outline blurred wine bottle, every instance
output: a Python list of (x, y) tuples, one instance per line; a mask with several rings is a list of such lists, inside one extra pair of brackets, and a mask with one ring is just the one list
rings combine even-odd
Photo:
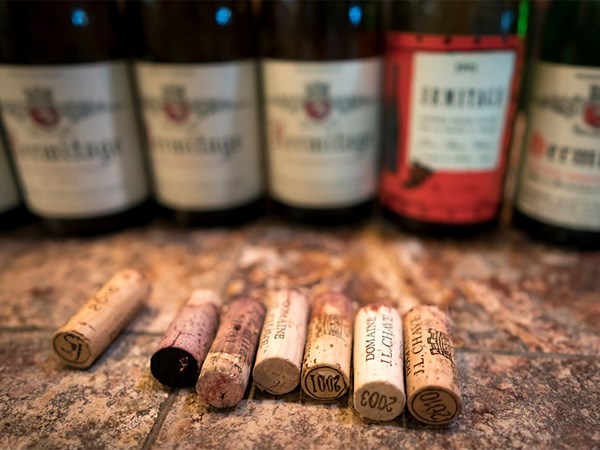
[(535, 236), (555, 243), (587, 249), (600, 249), (600, 52), (598, 48), (600, 41), (600, 0), (570, 1), (551, 1), (543, 33), (540, 55), (533, 76), (532, 96), (528, 112), (528, 128), (522, 156), (522, 164), (515, 202), (514, 223)]
[(304, 222), (327, 224), (343, 223), (367, 217), (371, 212), (377, 185), (377, 162), (380, 138), (381, 40), (381, 5), (379, 1), (334, 1), (281, 0), (262, 2), (263, 66), (270, 190), (276, 208), (292, 219)]
[(126, 57), (127, 51), (122, 21), (116, 1), (89, 2), (75, 1), (21, 1), (1, 0), (0, 8), (0, 102), (26, 204), (32, 213), (42, 218), (49, 230), (58, 234), (88, 234), (108, 231), (145, 218), (147, 190), (137, 127), (133, 111)]
[(384, 87), (384, 167), (382, 172), (381, 199), (386, 215), (408, 231), (433, 235), (469, 235), (492, 228), (498, 221), (502, 200), (503, 182), (516, 105), (523, 48), (523, 36), (527, 27), (528, 2), (524, 1), (429, 0), (391, 2), (390, 30), (387, 34), (386, 65)]
[(25, 211), (21, 202), (9, 163), (8, 156), (5, 151), (4, 144), (4, 139), (0, 135), (0, 229), (8, 229), (22, 222), (26, 215)]
[(261, 147), (260, 142), (257, 85), (257, 56), (256, 33), (250, 0), (191, 1), (152, 0), (128, 3), (130, 22), (135, 25), (136, 69), (158, 203), (172, 212), (177, 221), (185, 225), (211, 225), (239, 223), (255, 217), (264, 211)]

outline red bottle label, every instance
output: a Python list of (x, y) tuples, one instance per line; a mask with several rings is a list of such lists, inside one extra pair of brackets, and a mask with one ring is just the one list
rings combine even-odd
[(522, 53), (522, 40), (516, 36), (452, 36), (403, 33), (390, 33), (387, 37), (387, 46), (384, 93), (386, 130), (385, 143), (386, 160), (381, 182), (381, 198), (384, 206), (401, 215), (417, 220), (458, 225), (480, 223), (494, 218), (498, 212), (502, 194), (502, 185), (511, 134), (510, 125), (515, 112)]

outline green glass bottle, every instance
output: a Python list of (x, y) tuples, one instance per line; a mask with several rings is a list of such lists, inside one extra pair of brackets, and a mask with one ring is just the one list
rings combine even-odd
[(117, 1), (87, 2), (69, 0), (29, 1), (1, 0), (0, 5), (0, 99), (4, 121), (26, 205), (33, 214), (40, 217), (49, 230), (57, 234), (86, 234), (103, 232), (141, 221), (147, 217), (148, 189), (132, 100), (127, 60), (128, 49)]
[(541, 49), (533, 78), (532, 93), (528, 111), (528, 124), (514, 206), (514, 223), (534, 236), (554, 243), (586, 249), (600, 249), (600, 52), (598, 48), (600, 41), (600, 0), (554, 1), (550, 4), (543, 34)]
[(331, 225), (355, 221), (369, 216), (372, 211), (377, 184), (376, 167), (380, 143), (380, 82), (382, 47), (380, 32), (381, 6), (379, 1), (278, 0), (262, 2), (263, 60), (263, 80), (270, 193), (277, 210), (292, 220), (317, 224)]
[(152, 0), (128, 2), (128, 16), (135, 29), (133, 39), (135, 43), (137, 84), (139, 90), (157, 202), (180, 224), (190, 226), (237, 224), (255, 218), (265, 210), (261, 144), (260, 139), (257, 70), (257, 34), (250, 0), (191, 1), (185, 0)]
[(7, 155), (4, 146), (4, 139), (0, 139), (0, 229), (8, 229), (22, 222), (25, 217), (26, 213), (22, 204), (20, 198)]

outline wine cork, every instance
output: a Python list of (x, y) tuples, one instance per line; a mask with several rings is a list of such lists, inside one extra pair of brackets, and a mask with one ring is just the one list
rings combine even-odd
[(235, 300), (225, 307), (217, 333), (200, 373), (196, 388), (201, 399), (209, 405), (220, 408), (234, 407), (242, 399), (247, 386), (264, 317), (265, 310), (263, 305), (257, 301), (250, 298), (243, 297)]
[(195, 290), (189, 299), (172, 322), (151, 359), (151, 372), (156, 379), (163, 384), (172, 387), (186, 387), (195, 386), (202, 366), (214, 337), (218, 324), (218, 314), (221, 302), (217, 294), (210, 290)]
[(53, 348), (55, 353), (70, 366), (78, 368), (87, 368), (91, 365), (142, 307), (151, 290), (151, 286), (145, 277), (138, 271), (131, 269), (123, 269), (116, 274), (72, 317), (53, 336)]
[(298, 291), (290, 289), (277, 292), (271, 296), (267, 311), (258, 349), (255, 365), (253, 371), (253, 379), (257, 387), (272, 394), (279, 395), (289, 393), (299, 385), (302, 359), (306, 337), (309, 305), (307, 297)]
[(435, 306), (420, 305), (410, 310), (404, 318), (404, 338), (406, 377), (406, 390), (409, 410), (416, 419), (427, 424), (445, 424), (456, 418), (460, 414), (462, 407), (462, 401), (458, 383), (457, 372), (452, 344), (449, 334), (449, 317)]
[(327, 291), (318, 295), (314, 299), (302, 369), (301, 384), (303, 391), (312, 398), (318, 400), (332, 400), (342, 397), (348, 390), (350, 382), (350, 372), (352, 345), (352, 304), (346, 296), (340, 293)]
[(404, 363), (402, 339), (402, 321), (396, 309), (392, 307), (379, 304), (366, 306), (360, 309), (356, 315), (354, 333), (354, 393), (353, 398), (354, 408), (363, 416), (371, 420), (384, 421), (391, 420), (400, 415), (405, 406), (404, 375)]

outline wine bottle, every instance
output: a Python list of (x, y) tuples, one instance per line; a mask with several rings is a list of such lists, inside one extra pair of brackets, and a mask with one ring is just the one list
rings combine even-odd
[(211, 225), (239, 223), (258, 216), (264, 209), (264, 195), (257, 90), (257, 42), (250, 0), (223, 0), (207, 2), (153, 0), (130, 3), (130, 15), (138, 26), (135, 37), (137, 58), (136, 69), (157, 200), (183, 225)]
[(600, 53), (597, 46), (600, 41), (600, 1), (555, 1), (550, 4), (543, 33), (540, 53), (533, 79), (532, 95), (528, 112), (528, 128), (522, 154), (522, 163), (514, 206), (514, 223), (534, 236), (554, 243), (586, 249), (600, 249)]
[(91, 2), (69, 1), (5, 1), (0, 2), (0, 102), (26, 204), (32, 213), (40, 217), (49, 230), (58, 234), (86, 234), (108, 231), (145, 218), (147, 187), (132, 102), (128, 67), (126, 62), (127, 50), (122, 21), (116, 1)]
[(515, 1), (437, 0), (393, 1), (390, 6), (390, 28), (386, 35), (386, 65), (384, 79), (384, 101), (387, 106), (384, 119), (385, 165), (382, 172), (381, 202), (386, 215), (408, 231), (432, 235), (468, 235), (489, 229), (498, 222), (502, 199), (502, 188), (518, 90), (523, 48), (523, 36), (527, 22), (527, 3)]
[(0, 139), (0, 229), (5, 229), (10, 228), (20, 223), (25, 216), (25, 212), (20, 200), (16, 185), (13, 178), (7, 155), (5, 153), (3, 139)]
[(371, 213), (377, 186), (377, 163), (380, 138), (381, 77), (382, 41), (380, 33), (380, 3), (376, 1), (297, 1), (270, 1), (262, 3), (263, 57), (263, 71), (270, 191), (276, 209), (296, 221), (325, 224), (345, 223), (366, 217)]

